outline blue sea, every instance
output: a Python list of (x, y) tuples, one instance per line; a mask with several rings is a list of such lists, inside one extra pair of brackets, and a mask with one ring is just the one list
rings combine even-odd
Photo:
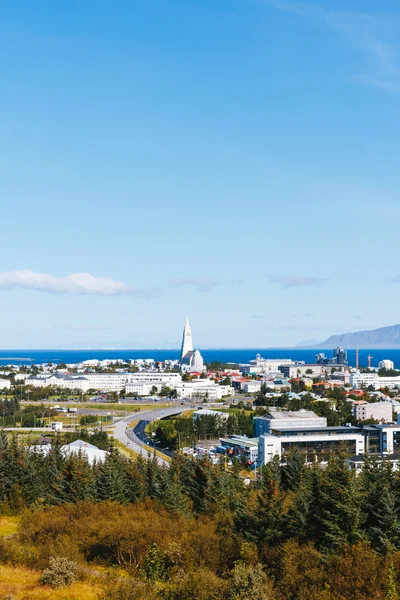
[[(111, 349), (53, 350), (0, 350), (0, 365), (12, 364), (67, 363), (76, 363), (91, 359), (125, 359), (152, 358), (158, 361), (179, 359), (180, 349), (125, 349), (121, 350)], [(215, 361), (240, 364), (247, 363), (258, 354), (265, 358), (284, 358), (313, 363), (315, 358), (315, 354), (321, 350), (293, 348), (244, 348), (234, 348), (222, 349), (200, 349), (206, 363)], [(367, 358), (369, 354), (373, 357), (371, 361), (371, 366), (378, 366), (379, 361), (385, 359), (393, 360), (396, 368), (400, 368), (400, 349), (378, 349), (366, 350), (359, 350), (359, 365), (367, 366)], [(349, 365), (355, 366), (355, 350), (348, 350)], [(322, 350), (327, 357), (333, 356), (333, 350)]]

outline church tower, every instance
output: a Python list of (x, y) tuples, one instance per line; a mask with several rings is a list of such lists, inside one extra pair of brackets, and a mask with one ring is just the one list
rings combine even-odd
[(186, 318), (185, 326), (183, 332), (180, 362), (182, 362), (182, 360), (187, 353), (193, 351), (193, 345), (191, 329), (189, 323), (188, 318)]

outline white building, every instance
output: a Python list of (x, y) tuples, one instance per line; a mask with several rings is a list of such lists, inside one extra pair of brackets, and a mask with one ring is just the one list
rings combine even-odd
[(15, 381), (18, 382), (22, 382), (29, 378), (30, 376), (29, 374), (25, 373), (16, 373), (15, 376)]
[[(103, 462), (107, 456), (107, 452), (102, 450), (91, 444), (82, 440), (77, 440), (69, 444), (61, 447), (61, 452), (66, 456), (73, 454), (81, 454), (88, 459), (89, 464)], [(30, 450), (38, 453), (42, 455), (46, 455), (50, 453), (52, 449), (51, 443), (46, 445), (42, 445), (30, 446)]]
[(379, 369), (393, 370), (394, 368), (394, 362), (390, 360), (381, 360), (378, 365)]
[(6, 389), (10, 389), (11, 385), (11, 383), (9, 379), (6, 379), (0, 378), (0, 390)]
[(393, 406), (391, 402), (387, 402), (376, 402), (361, 404), (356, 404), (352, 407), (356, 418), (361, 421), (371, 419), (377, 420), (381, 422), (385, 422), (390, 423), (393, 419)]
[(185, 326), (183, 331), (180, 361), (180, 367), (181, 371), (186, 373), (201, 372), (204, 370), (204, 361), (198, 349), (194, 350), (190, 325), (188, 319), (186, 319)]
[(187, 352), (180, 362), (180, 367), (182, 372), (189, 373), (199, 372), (201, 373), (204, 369), (204, 362), (200, 352), (198, 349), (191, 351)]
[(324, 365), (306, 364), (295, 364), (293, 365), (281, 365), (280, 370), (284, 376), (290, 379), (291, 378), (306, 376), (314, 377), (318, 377), (326, 373), (326, 369)]
[(271, 461), (275, 456), (282, 457), (287, 452), (296, 448), (306, 456), (308, 462), (323, 461), (327, 459), (327, 455), (332, 452), (339, 451), (344, 443), (351, 454), (355, 455), (364, 454), (365, 444), (364, 436), (360, 433), (356, 433), (349, 430), (345, 427), (341, 428), (337, 428), (326, 428), (325, 432), (314, 432), (305, 430), (301, 433), (293, 432), (285, 432), (285, 435), (278, 435), (264, 434), (259, 437), (258, 454), (258, 464), (263, 465)]
[(41, 376), (31, 377), (25, 380), (25, 385), (29, 385), (38, 388), (42, 388), (50, 386), (59, 387), (65, 389), (76, 389), (85, 392), (91, 387), (87, 378), (79, 375), (71, 376), (73, 375), (51, 374), (42, 375)]
[(135, 393), (139, 396), (143, 396), (150, 395), (154, 386), (159, 393), (163, 387), (169, 387), (174, 390), (178, 384), (182, 382), (182, 378), (180, 373), (141, 372), (141, 373), (134, 373), (126, 385), (126, 393)]
[(275, 373), (279, 372), (279, 367), (283, 365), (288, 366), (297, 364), (293, 360), (289, 359), (266, 359), (262, 358), (260, 354), (256, 354), (256, 359), (249, 361), (249, 364), (243, 366), (242, 371), (244, 373)]
[(270, 408), (266, 417), (255, 417), (254, 422), (255, 432), (257, 436), (274, 431), (293, 429), (318, 428), (327, 428), (327, 421), (326, 417), (319, 417), (315, 412), (306, 410), (290, 411), (286, 411)]
[(400, 387), (400, 377), (380, 377), (376, 372), (372, 372), (364, 373), (357, 372), (350, 376), (350, 382), (351, 386), (355, 389), (361, 389), (365, 387), (373, 386), (377, 390), (387, 387), (391, 389)]
[(205, 379), (200, 379), (187, 382), (181, 382), (174, 387), (177, 391), (178, 398), (198, 399), (203, 398), (207, 399), (211, 401), (219, 400), (226, 396), (232, 396), (234, 393), (234, 388), (230, 386), (219, 385), (212, 381)]
[(242, 391), (246, 393), (256, 393), (260, 391), (261, 387), (261, 386), (263, 382), (255, 380), (249, 380), (251, 381), (242, 382), (241, 387)]
[(62, 447), (63, 453), (67, 455), (72, 454), (81, 454), (87, 457), (89, 463), (92, 464), (95, 462), (104, 462), (107, 456), (107, 452), (98, 448), (94, 445), (89, 443), (82, 440), (77, 440), (67, 445)]
[(197, 418), (204, 416), (209, 416), (218, 417), (224, 420), (228, 420), (229, 414), (225, 412), (220, 412), (215, 410), (200, 408), (200, 409), (194, 412), (192, 416), (193, 420), (197, 420)]

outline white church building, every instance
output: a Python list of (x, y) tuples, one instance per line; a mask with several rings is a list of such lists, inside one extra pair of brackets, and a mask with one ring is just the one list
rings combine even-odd
[(180, 369), (182, 373), (201, 372), (204, 370), (204, 362), (199, 350), (193, 348), (192, 333), (188, 319), (186, 319), (185, 326), (183, 332), (180, 361)]

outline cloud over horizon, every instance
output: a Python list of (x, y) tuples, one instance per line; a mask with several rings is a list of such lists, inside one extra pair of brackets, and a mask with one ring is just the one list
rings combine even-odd
[(207, 292), (217, 287), (225, 285), (237, 285), (242, 282), (239, 280), (220, 280), (213, 278), (182, 277), (180, 278), (173, 278), (168, 281), (168, 287), (180, 289), (180, 288), (188, 286), (193, 286), (197, 291), (202, 292)]
[(145, 295), (150, 292), (143, 289), (135, 288), (131, 288), (123, 283), (110, 278), (100, 277), (96, 277), (88, 273), (73, 273), (64, 277), (58, 277), (45, 273), (39, 273), (29, 270), (23, 270), (19, 271), (0, 272), (0, 290), (25, 289), (45, 292), (55, 294), (88, 295), (100, 295), (105, 296), (126, 294)]
[(322, 286), (326, 280), (323, 278), (315, 276), (303, 276), (281, 275), (268, 275), (267, 277), (270, 283), (278, 285), (283, 289), (291, 288), (308, 287), (315, 287)]

